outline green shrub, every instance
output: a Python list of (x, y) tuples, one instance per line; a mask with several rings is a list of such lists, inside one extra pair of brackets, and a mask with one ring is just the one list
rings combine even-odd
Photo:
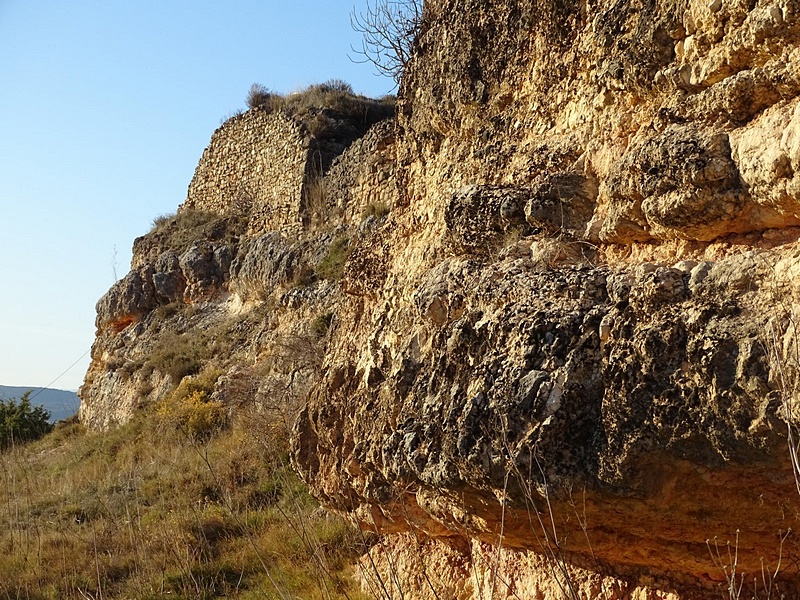
[(179, 313), (183, 306), (182, 302), (177, 301), (173, 301), (173, 302), (166, 304), (161, 305), (156, 308), (155, 313), (158, 319), (162, 321), (170, 318)]
[(207, 439), (215, 432), (225, 425), (227, 417), (224, 405), (218, 401), (210, 400), (204, 391), (195, 391), (188, 395), (175, 400), (171, 398), (160, 405), (158, 412), (160, 416), (166, 419), (168, 423), (183, 431), (192, 438), (203, 440)]
[(53, 427), (49, 421), (51, 414), (40, 406), (32, 406), (30, 402), (31, 391), (24, 393), (18, 402), (14, 399), (0, 400), (0, 448), (4, 449), (16, 444), (34, 440), (39, 438), (51, 431)]
[(145, 363), (145, 367), (155, 369), (170, 376), (174, 385), (178, 385), (184, 377), (198, 373), (210, 356), (210, 349), (203, 335), (196, 335), (194, 331), (181, 335), (170, 332), (164, 335)]
[(197, 392), (201, 392), (209, 396), (213, 393), (217, 381), (222, 374), (222, 370), (212, 367), (205, 369), (200, 373), (193, 377), (188, 377), (182, 380), (172, 394), (173, 397), (178, 399), (187, 397)]
[(317, 274), (324, 279), (337, 280), (342, 276), (344, 266), (352, 251), (349, 238), (345, 236), (340, 236), (333, 241), (326, 255), (318, 265), (316, 269)]
[(227, 421), (227, 414), (224, 406), (221, 402), (210, 400), (210, 396), (213, 392), (215, 384), (222, 372), (214, 368), (208, 368), (196, 376), (184, 378), (174, 391), (170, 394), (159, 404), (157, 412), (169, 425), (186, 432), (191, 438), (203, 440), (207, 439), (215, 432), (223, 427)]
[(199, 325), (194, 317), (197, 310), (196, 305), (188, 305), (181, 312), (182, 318), (193, 324), (180, 331), (170, 330), (175, 325), (168, 323), (162, 326), (157, 322), (150, 325), (159, 331), (157, 341), (143, 365), (143, 375), (148, 376), (154, 370), (170, 375), (174, 386), (179, 385), (184, 377), (202, 372), (207, 373), (211, 367), (212, 358), (230, 356), (247, 341), (246, 330), (241, 322), (236, 319), (227, 319), (210, 327)]

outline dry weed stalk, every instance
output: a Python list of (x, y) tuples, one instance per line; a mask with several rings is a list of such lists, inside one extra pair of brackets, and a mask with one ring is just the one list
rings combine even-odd
[[(739, 539), (740, 531), (737, 529), (733, 546), (729, 540), (725, 543), (724, 551), (720, 549), (718, 539), (715, 535), (712, 541), (707, 539), (706, 544), (713, 563), (723, 574), (726, 584), (725, 593), (728, 600), (744, 600), (743, 592), (745, 591), (746, 573), (738, 573), (739, 563)], [(776, 582), (782, 566), (784, 544), (791, 532), (791, 528), (785, 532), (781, 531), (779, 535), (779, 554), (777, 564), (773, 571), (761, 557), (761, 573), (753, 577), (753, 583), (751, 600), (773, 600), (774, 595), (777, 591)], [(784, 599), (785, 595), (781, 595), (779, 599)]]
[[(551, 495), (550, 485), (543, 467), (537, 455), (538, 450), (532, 447), (529, 452), (528, 472), (523, 474), (517, 463), (512, 457), (517, 456), (506, 438), (504, 444), (506, 456), (510, 457), (506, 469), (507, 476), (513, 474), (523, 494), (529, 525), (549, 568), (553, 580), (562, 596), (567, 600), (580, 600), (576, 585), (569, 570), (569, 565), (559, 536)], [(544, 497), (546, 515), (543, 517), (534, 496)], [(540, 478), (542, 484), (535, 491), (533, 482)], [(509, 431), (509, 424), (504, 422), (502, 431)], [(534, 471), (534, 462), (539, 476), (537, 478)]]
[(798, 325), (800, 318), (797, 313), (798, 307), (783, 307), (787, 320), (785, 328), (774, 319), (769, 322), (767, 329), (767, 340), (765, 345), (768, 353), (769, 361), (777, 370), (777, 384), (780, 397), (781, 416), (786, 423), (788, 450), (797, 491), (800, 495), (800, 431), (798, 427), (798, 395), (800, 395), (800, 343)]

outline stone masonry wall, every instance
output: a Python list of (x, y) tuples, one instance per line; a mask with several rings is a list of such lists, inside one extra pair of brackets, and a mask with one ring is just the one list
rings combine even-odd
[(357, 224), (365, 211), (371, 205), (376, 209), (391, 209), (396, 195), (395, 152), (395, 119), (387, 119), (375, 125), (362, 137), (351, 144), (345, 152), (335, 159), (325, 178), (326, 213), (334, 212), (340, 215), (345, 224)]
[(286, 234), (297, 234), (302, 228), (302, 198), (309, 153), (308, 137), (300, 123), (280, 112), (269, 114), (262, 110), (253, 109), (228, 120), (215, 132), (198, 165), (188, 189), (187, 198), (181, 209), (191, 209), (215, 212), (219, 214), (250, 213), (248, 231), (253, 234), (277, 229)]

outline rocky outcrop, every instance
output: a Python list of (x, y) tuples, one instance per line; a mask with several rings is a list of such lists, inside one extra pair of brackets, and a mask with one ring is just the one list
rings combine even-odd
[[(99, 430), (127, 422), (138, 409), (165, 398), (181, 379), (207, 369), (223, 373), (215, 393), (232, 407), (255, 402), (275, 407), (274, 396), (280, 397), (281, 412), (290, 415), (318, 374), (318, 362), (324, 347), (324, 335), (337, 301), (336, 269), (324, 266), (346, 259), (345, 249), (384, 221), (395, 194), (393, 151), (393, 122), (380, 122), (365, 130), (371, 121), (359, 116), (356, 125), (349, 124), (350, 116), (318, 106), (300, 114), (254, 109), (229, 120), (215, 133), (198, 166), (186, 200), (175, 216), (158, 218), (152, 231), (134, 241), (132, 270), (97, 303), (97, 338), (92, 350), (92, 362), (81, 390), (81, 421)], [(364, 214), (368, 206), (378, 201), (386, 208), (378, 218)], [(307, 119), (324, 117), (327, 127), (316, 135), (317, 125)], [(354, 98), (356, 108), (373, 102)], [(319, 171), (324, 165), (331, 175)]]
[[(430, 1), (416, 50), (402, 83), (397, 141), (402, 205), (389, 224), (353, 255), (321, 379), (296, 425), (294, 444), (297, 465), (320, 499), (376, 531), (444, 541), (466, 566), (475, 559), (458, 540), (473, 539), (504, 548), (523, 562), (529, 552), (543, 554), (555, 571), (560, 561), (615, 576), (626, 584), (605, 597), (630, 597), (638, 584), (689, 597), (715, 596), (733, 565), (716, 555), (713, 543), (738, 545), (737, 572), (758, 573), (768, 564), (784, 594), (797, 594), (796, 540), (787, 535), (800, 505), (786, 441), (795, 389), (792, 357), (799, 199), (791, 186), (800, 157), (792, 151), (798, 98), (798, 6), (764, 3), (459, 3)], [(443, 585), (430, 596), (486, 597), (474, 584)]]
[[(509, 548), (542, 550), (531, 540), (548, 535), (538, 520), (553, 521), (560, 537), (559, 552), (582, 554), (569, 560), (590, 567), (590, 559), (629, 581), (679, 578), (682, 585), (709, 583), (710, 557), (704, 540), (739, 532), (739, 567), (746, 572), (759, 572), (761, 558), (776, 566), (780, 549), (776, 536), (792, 527), (793, 512), (800, 505), (788, 460), (779, 362), (771, 353), (796, 344), (786, 313), (774, 309), (777, 290), (791, 298), (799, 291), (785, 275), (799, 256), (796, 248), (787, 257), (766, 250), (715, 261), (684, 261), (672, 267), (647, 263), (633, 267), (536, 267), (529, 257), (508, 257), (490, 266), (466, 259), (449, 259), (422, 280), (402, 321), (385, 322), (355, 299), (349, 308), (365, 315), (354, 323), (370, 332), (358, 339), (355, 328), (342, 333), (342, 360), (329, 370), (297, 427), (296, 456), (319, 495), (341, 511), (359, 514), (365, 525), (384, 531), (414, 530), (436, 538), (465, 534)], [(794, 545), (783, 546), (783, 560), (792, 559)]]
[[(254, 112), (236, 118), (216, 134), (199, 167), (188, 200), (176, 217), (136, 242), (132, 272), (98, 303), (98, 338), (83, 393), (82, 419), (97, 428), (127, 419), (136, 406), (164, 395), (189, 369), (212, 363), (225, 371), (214, 394), (234, 406), (244, 398), (276, 398), (298, 410), (291, 447), (296, 467), (322, 503), (384, 536), (364, 562), (365, 586), (378, 585), (381, 597), (698, 598), (727, 596), (732, 572), (747, 574), (744, 588), (756, 598), (800, 595), (796, 525), (800, 502), (788, 441), (797, 437), (800, 199), (796, 173), (800, 167), (800, 6), (795, 2), (740, 1), (528, 2), (430, 0), (401, 87), (396, 124), (382, 123), (346, 142), (313, 139), (318, 124)], [(170, 359), (184, 346), (201, 350), (194, 364)], [(331, 150), (322, 162), (307, 159), (313, 145)], [(268, 128), (287, 126), (288, 136), (264, 135)]]

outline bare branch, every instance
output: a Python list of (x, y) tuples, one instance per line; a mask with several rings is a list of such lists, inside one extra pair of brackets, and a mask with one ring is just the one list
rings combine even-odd
[(360, 57), (352, 60), (361, 63), (371, 63), (379, 75), (392, 77), (398, 84), (406, 66), (412, 55), (415, 41), (421, 29), (423, 14), (423, 0), (367, 0), (366, 11), (358, 13), (354, 8), (350, 15), (351, 27), (363, 35), (361, 48), (351, 48), (354, 54)]

